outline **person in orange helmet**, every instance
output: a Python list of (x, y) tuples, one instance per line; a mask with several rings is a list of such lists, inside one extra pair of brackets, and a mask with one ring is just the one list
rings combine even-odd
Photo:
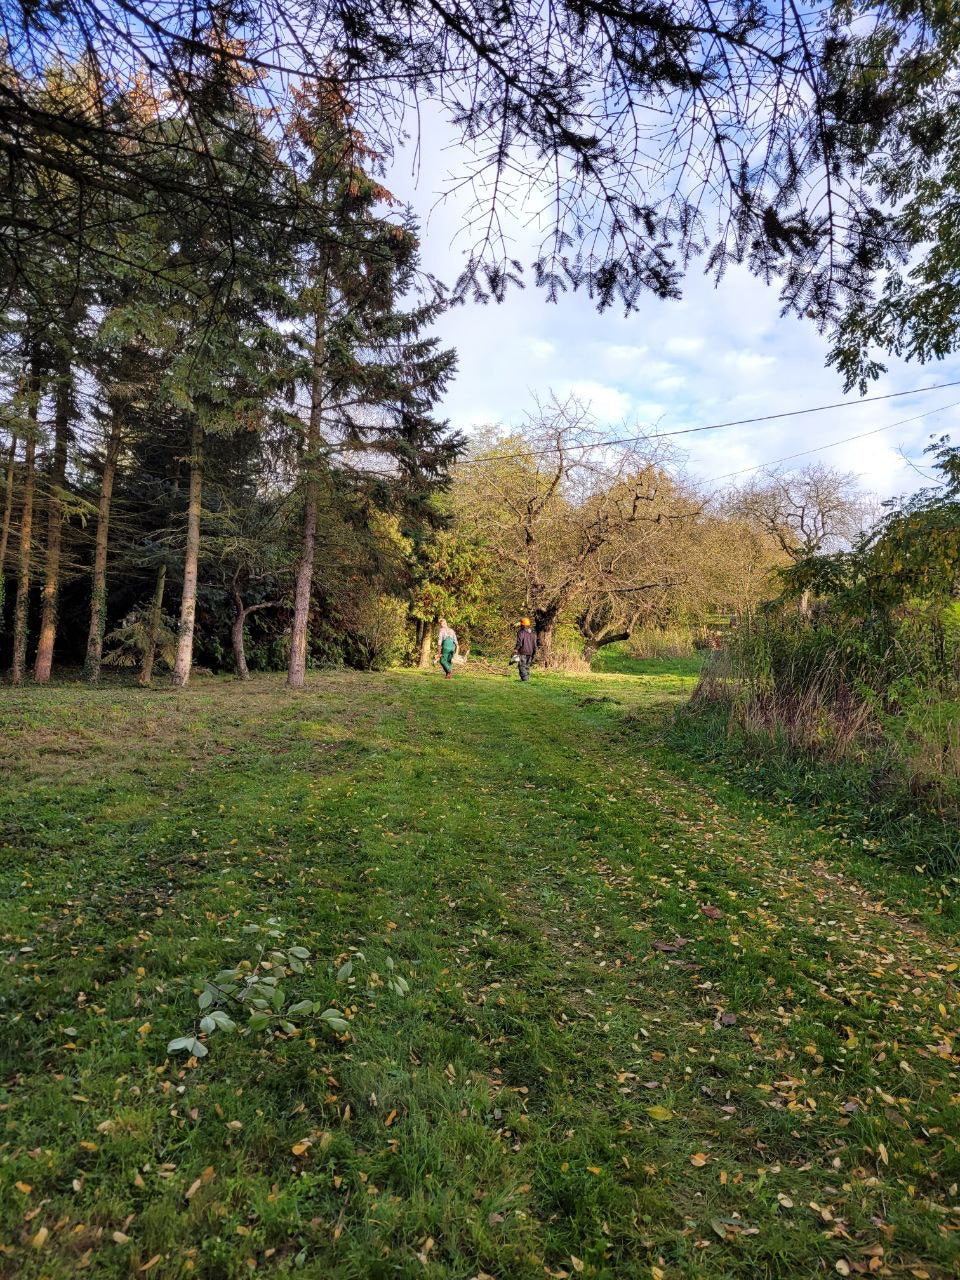
[(514, 656), (517, 660), (519, 678), (525, 682), (529, 680), (530, 666), (536, 654), (537, 648), (537, 641), (536, 636), (531, 627), (530, 617), (521, 617), (514, 648)]

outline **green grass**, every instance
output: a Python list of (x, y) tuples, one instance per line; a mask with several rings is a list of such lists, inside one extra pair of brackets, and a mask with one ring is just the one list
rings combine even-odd
[[(960, 1087), (955, 1049), (957, 960), (943, 898), (927, 878), (900, 874), (846, 848), (819, 815), (775, 808), (671, 747), (662, 732), (696, 672), (643, 664), (642, 673), (517, 679), (408, 673), (319, 675), (295, 698), (276, 679), (199, 681), (187, 692), (64, 688), (5, 690), (0, 708), (0, 1020), (0, 1274), (3, 1278), (305, 1276), (320, 1278), (755, 1277), (867, 1274), (945, 1277), (957, 1274)], [(350, 1035), (210, 1036), (208, 1058), (167, 1057), (167, 1040), (194, 1028), (202, 981), (256, 949), (243, 925), (275, 917), (315, 961), (298, 987), (348, 1011)], [(388, 957), (411, 984), (407, 998), (387, 992)], [(334, 968), (359, 948), (356, 976), (338, 985)]]
[(600, 649), (595, 653), (591, 666), (593, 672), (599, 674), (611, 674), (684, 678), (699, 675), (707, 656), (704, 652), (698, 651), (682, 657), (641, 659), (633, 657), (625, 644), (617, 643)]
[(952, 896), (960, 887), (960, 828), (957, 821), (957, 805), (944, 796), (912, 784), (911, 779), (877, 752), (868, 750), (862, 758), (829, 759), (791, 746), (788, 742), (765, 733), (745, 732), (726, 703), (699, 701), (676, 717), (667, 735), (682, 754), (708, 763), (743, 790), (791, 810), (808, 811), (812, 808), (828, 819), (839, 843), (853, 850), (871, 850), (875, 859), (930, 873), (938, 884), (946, 909), (955, 923), (960, 923), (960, 900)]

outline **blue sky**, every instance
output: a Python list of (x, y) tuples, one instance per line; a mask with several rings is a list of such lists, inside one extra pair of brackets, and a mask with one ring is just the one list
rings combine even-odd
[[(467, 305), (447, 312), (439, 331), (459, 352), (459, 373), (442, 407), (454, 425), (469, 430), (483, 424), (518, 424), (536, 394), (575, 392), (591, 405), (598, 422), (616, 436), (622, 427), (667, 431), (848, 400), (845, 408), (815, 415), (705, 433), (678, 441), (678, 462), (691, 478), (718, 487), (750, 478), (730, 474), (892, 423), (889, 430), (784, 464), (795, 467), (816, 459), (857, 475), (865, 489), (882, 497), (913, 491), (924, 484), (922, 450), (932, 434), (960, 436), (960, 387), (873, 404), (858, 404), (856, 394), (844, 398), (838, 374), (825, 367), (827, 343), (810, 322), (781, 317), (776, 292), (740, 269), (729, 272), (717, 288), (693, 267), (682, 301), (666, 302), (649, 297), (629, 317), (614, 309), (600, 315), (585, 295), (570, 295), (553, 305), (533, 286), (511, 292), (503, 304)], [(449, 284), (456, 278), (471, 241), (466, 227), (467, 198), (454, 196), (437, 203), (451, 173), (461, 168), (457, 151), (424, 131), (418, 175), (414, 176), (409, 156), (400, 156), (387, 177), (393, 192), (411, 202), (422, 223), (425, 266)], [(869, 395), (903, 391), (960, 379), (960, 357), (921, 367), (894, 360)], [(517, 256), (529, 262), (537, 241), (537, 230), (514, 219)], [(947, 405), (955, 406), (917, 421), (902, 421)]]

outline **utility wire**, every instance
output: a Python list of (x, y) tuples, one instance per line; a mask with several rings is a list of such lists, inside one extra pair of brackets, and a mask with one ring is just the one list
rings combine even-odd
[(924, 419), (960, 405), (960, 399), (920, 414), (905, 418), (889, 424), (774, 460), (762, 463), (708, 479), (704, 483), (710, 484), (778, 465), (782, 463), (837, 447), (841, 445), (884, 432), (905, 424)]
[[(960, 386), (960, 379), (945, 383), (904, 391), (821, 405), (808, 408), (769, 414), (748, 418), (616, 439), (594, 441), (566, 446), (568, 451), (611, 447), (619, 445), (636, 444), (726, 428), (784, 419), (921, 394)], [(454, 465), (461, 467), (493, 461), (506, 461), (555, 454), (555, 447), (507, 454), (488, 454), (462, 460)]]

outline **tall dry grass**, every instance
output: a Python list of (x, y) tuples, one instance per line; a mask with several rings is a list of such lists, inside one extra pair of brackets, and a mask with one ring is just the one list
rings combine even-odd
[(766, 759), (773, 773), (791, 759), (806, 759), (857, 779), (863, 806), (879, 803), (885, 812), (918, 816), (945, 825), (944, 847), (960, 847), (960, 643), (938, 628), (936, 619), (918, 611), (897, 618), (884, 628), (827, 618), (811, 625), (784, 613), (762, 618), (736, 634), (728, 648), (708, 661), (691, 701), (690, 716), (703, 712), (714, 736), (721, 723), (730, 749)]

